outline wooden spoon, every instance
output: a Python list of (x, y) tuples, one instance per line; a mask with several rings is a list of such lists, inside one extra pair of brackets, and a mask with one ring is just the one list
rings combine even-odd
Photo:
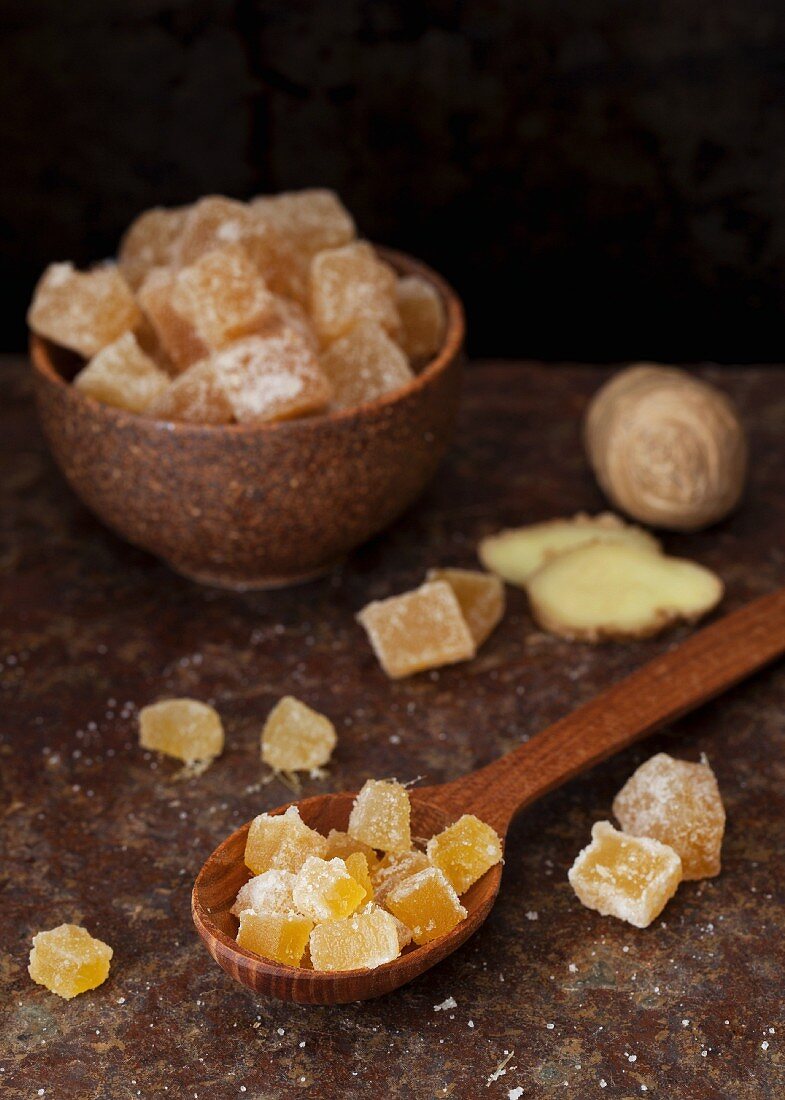
[[(490, 824), (504, 837), (515, 814), (538, 798), (664, 724), (707, 701), (785, 652), (785, 593), (785, 588), (759, 599), (704, 628), (502, 758), (462, 779), (411, 791), (413, 836), (428, 837), (469, 811)], [(196, 879), (192, 896), (192, 918), (211, 955), (228, 974), (250, 989), (283, 1000), (314, 1004), (344, 1003), (381, 996), (410, 981), (458, 948), (486, 919), (495, 901), (501, 880), (501, 864), (492, 868), (461, 897), (469, 915), (451, 933), (426, 945), (405, 950), (399, 958), (373, 970), (322, 972), (276, 964), (240, 948), (235, 941), (237, 921), (229, 912), (240, 886), (250, 877), (242, 859), (250, 822), (229, 836), (207, 860)], [(313, 796), (298, 803), (303, 821), (321, 833), (346, 828), (354, 793)], [(270, 812), (283, 813), (286, 805)]]

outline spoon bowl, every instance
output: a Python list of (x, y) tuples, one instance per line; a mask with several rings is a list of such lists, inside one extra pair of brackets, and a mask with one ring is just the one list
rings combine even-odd
[[(515, 814), (538, 798), (649, 733), (716, 696), (785, 652), (785, 588), (748, 604), (702, 629), (497, 761), (450, 783), (411, 791), (412, 835), (419, 840), (429, 838), (465, 813), (472, 813), (493, 827), (503, 839)], [(198, 932), (214, 959), (232, 977), (255, 992), (298, 1003), (336, 1004), (378, 997), (412, 980), (458, 948), (486, 919), (495, 901), (501, 881), (501, 864), (490, 869), (460, 898), (468, 914), (450, 933), (425, 945), (407, 948), (397, 959), (374, 969), (327, 972), (293, 967), (267, 960), (240, 947), (235, 940), (238, 922), (229, 911), (242, 884), (251, 876), (243, 861), (249, 822), (226, 839), (210, 856), (197, 877), (192, 894), (192, 915)], [(297, 803), (303, 821), (325, 836), (332, 829), (346, 830), (354, 794), (344, 793), (316, 796)], [(282, 814), (291, 803), (270, 812)]]

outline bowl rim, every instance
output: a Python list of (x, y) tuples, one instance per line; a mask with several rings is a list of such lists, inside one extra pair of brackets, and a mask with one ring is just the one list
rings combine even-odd
[(425, 388), (445, 372), (461, 351), (465, 335), (465, 312), (458, 294), (445, 279), (424, 262), (403, 252), (382, 246), (374, 245), (378, 254), (395, 268), (399, 276), (419, 275), (436, 287), (445, 305), (446, 319), (444, 339), (438, 352), (414, 378), (404, 386), (362, 404), (305, 417), (255, 424), (203, 424), (162, 419), (136, 413), (100, 402), (79, 390), (66, 380), (54, 366), (50, 348), (57, 347), (56, 342), (30, 332), (29, 349), (33, 370), (48, 383), (69, 392), (72, 398), (84, 404), (87, 409), (117, 423), (128, 422), (154, 430), (179, 433), (240, 436), (285, 431), (303, 431), (317, 425), (338, 423), (378, 412), (403, 400)]

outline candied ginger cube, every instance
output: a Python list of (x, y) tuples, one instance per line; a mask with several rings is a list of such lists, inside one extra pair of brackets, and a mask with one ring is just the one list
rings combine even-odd
[(272, 869), (250, 878), (240, 889), (230, 911), (238, 918), (243, 911), (249, 909), (258, 913), (265, 912), (287, 912), (294, 909), (293, 890), (296, 875), (286, 870)]
[(330, 971), (375, 968), (398, 957), (400, 952), (398, 931), (390, 914), (370, 904), (362, 911), (346, 919), (319, 924), (312, 931), (310, 941), (310, 953), (314, 970)]
[(63, 924), (50, 930), (37, 933), (32, 940), (33, 946), (30, 953), (28, 971), (32, 980), (65, 999), (70, 999), (79, 994), (99, 986), (108, 978), (113, 951), (110, 946), (89, 934), (86, 929), (72, 924)]
[(294, 907), (315, 921), (327, 921), (344, 919), (352, 914), (365, 898), (365, 889), (349, 872), (344, 861), (338, 858), (327, 860), (314, 856), (308, 856), (297, 874), (293, 891)]
[(175, 263), (177, 247), (187, 212), (186, 207), (172, 208), (155, 207), (144, 211), (133, 221), (121, 239), (118, 256), (118, 265), (130, 286), (136, 290), (153, 268), (169, 266)]
[(320, 345), (311, 321), (303, 307), (296, 302), (279, 295), (274, 295), (274, 314), (270, 321), (263, 327), (262, 334), (266, 335), (279, 333), (288, 330), (292, 331), (301, 338), (311, 351), (318, 353)]
[(359, 904), (359, 906), (374, 900), (374, 892), (367, 860), (363, 853), (358, 851), (348, 855), (344, 861), (348, 872), (363, 889), (364, 895)]
[(327, 859), (336, 856), (344, 859), (353, 854), (359, 852), (365, 856), (368, 868), (373, 871), (379, 863), (379, 859), (374, 849), (370, 846), (352, 837), (346, 832), (332, 829), (327, 836)]
[(376, 322), (391, 333), (396, 333), (401, 325), (396, 300), (396, 275), (392, 268), (379, 258), (371, 245), (364, 241), (356, 241), (337, 248), (323, 250), (314, 256), (310, 270), (310, 312), (318, 335), (325, 341), (336, 339), (360, 321), (364, 320)]
[(37, 284), (27, 316), (29, 326), (33, 332), (89, 358), (139, 324), (142, 318), (131, 291), (116, 266), (108, 264), (96, 267), (88, 271), (78, 271), (69, 263), (55, 263), (48, 267)]
[(296, 806), (290, 806), (283, 815), (272, 815), (264, 813), (256, 817), (250, 826), (247, 838), (244, 861), (255, 875), (271, 869), (287, 870), (296, 873), (310, 855), (322, 857), (326, 854), (327, 840), (303, 822)]
[(502, 618), (505, 608), (504, 586), (500, 578), (492, 574), (479, 571), (454, 568), (439, 568), (428, 570), (427, 581), (445, 581), (450, 585), (457, 599), (464, 617), (477, 647), (484, 642)]
[(151, 403), (166, 390), (169, 384), (169, 377), (140, 347), (133, 333), (127, 332), (116, 340), (99, 351), (77, 375), (74, 380), (74, 385), (89, 396), (103, 403), (136, 413), (144, 412)]
[(333, 387), (333, 407), (347, 408), (368, 402), (406, 385), (414, 377), (405, 355), (380, 325), (372, 321), (360, 321), (345, 334), (329, 345), (320, 357), (320, 365)]
[(197, 334), (190, 320), (182, 315), (173, 307), (173, 296), (178, 272), (169, 268), (155, 268), (147, 276), (138, 291), (137, 296), (148, 323), (163, 350), (177, 372), (183, 371), (203, 358), (209, 350), (204, 342)]
[(139, 740), (142, 748), (159, 751), (188, 763), (210, 760), (220, 755), (224, 746), (224, 733), (220, 717), (214, 708), (199, 701), (187, 698), (173, 698), (146, 706), (139, 712)]
[(239, 946), (264, 958), (292, 966), (300, 966), (314, 923), (308, 918), (298, 913), (258, 912), (251, 910), (242, 911), (239, 918), (240, 924), (236, 939)]
[(206, 196), (189, 208), (184, 223), (177, 252), (177, 262), (183, 266), (189, 265), (211, 250), (229, 245), (240, 245), (271, 289), (278, 291), (277, 279), (284, 252), (283, 243), (275, 227), (268, 221), (257, 216), (251, 207), (241, 202), (221, 196)]
[(417, 672), (465, 660), (474, 656), (476, 649), (474, 640), (452, 587), (444, 581), (431, 581), (412, 591), (368, 604), (356, 617), (368, 634), (372, 646), (386, 674), (393, 679), (405, 677)]
[(568, 874), (569, 881), (580, 901), (586, 906), (605, 916), (610, 915), (626, 921), (640, 928), (645, 928), (657, 917), (674, 894), (682, 878), (682, 865), (679, 856), (672, 848), (653, 839), (633, 837), (617, 831), (609, 822), (599, 822), (593, 826), (591, 843), (580, 852)]
[(397, 304), (401, 320), (401, 345), (408, 356), (415, 361), (424, 362), (431, 358), (440, 350), (444, 335), (446, 322), (445, 307), (440, 293), (432, 283), (417, 275), (401, 277), (397, 283)]
[(442, 871), (458, 894), (462, 894), (490, 868), (501, 861), (502, 851), (500, 839), (494, 829), (473, 815), (464, 815), (457, 821), (429, 840), (427, 847), (427, 856), (431, 863)]
[(356, 797), (351, 811), (347, 830), (350, 836), (367, 844), (373, 848), (389, 852), (407, 851), (411, 846), (410, 817), (410, 799), (406, 788), (394, 780), (389, 781), (368, 779)]
[(668, 845), (678, 853), (682, 861), (683, 879), (691, 880), (718, 875), (721, 868), (721, 849), (725, 825), (725, 812), (715, 776), (707, 761), (696, 763), (677, 760), (664, 753), (658, 753), (638, 768), (617, 795), (613, 805), (614, 813), (626, 834), (649, 837)]
[(395, 923), (396, 931), (398, 936), (399, 948), (401, 951), (407, 946), (412, 943), (413, 939), (411, 930), (398, 918), (390, 914)]
[(387, 896), (385, 904), (388, 909), (411, 930), (414, 941), (421, 946), (448, 933), (467, 916), (467, 912), (460, 902), (458, 896), (443, 872), (435, 867), (428, 867), (395, 886)]
[(327, 718), (293, 697), (285, 696), (280, 700), (269, 714), (261, 735), (261, 753), (263, 761), (275, 770), (282, 771), (310, 770), (321, 767), (327, 763), (337, 742), (335, 727)]
[(148, 415), (162, 419), (200, 424), (227, 424), (233, 420), (233, 409), (217, 374), (213, 361), (208, 359), (196, 363), (178, 376), (151, 402), (146, 411)]
[(372, 874), (372, 883), (374, 887), (374, 896), (377, 904), (384, 904), (386, 898), (390, 891), (406, 879), (423, 870), (429, 866), (429, 861), (423, 852), (416, 850), (386, 854)]

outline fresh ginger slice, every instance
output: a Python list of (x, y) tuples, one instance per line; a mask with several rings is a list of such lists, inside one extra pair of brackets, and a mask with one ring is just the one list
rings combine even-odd
[(527, 585), (533, 615), (542, 628), (565, 638), (596, 642), (608, 639), (651, 636), (678, 620), (695, 621), (715, 606), (723, 595), (723, 583), (711, 571), (695, 563), (654, 553), (648, 548), (628, 543), (601, 542), (579, 547), (559, 555), (537, 571)]
[(580, 513), (569, 519), (556, 519), (519, 528), (506, 530), (482, 540), (478, 548), (478, 556), (484, 566), (510, 584), (525, 587), (530, 577), (549, 560), (561, 553), (589, 543), (611, 541), (629, 544), (654, 551), (660, 550), (660, 543), (644, 529), (626, 524), (614, 514), (606, 512), (593, 517)]

